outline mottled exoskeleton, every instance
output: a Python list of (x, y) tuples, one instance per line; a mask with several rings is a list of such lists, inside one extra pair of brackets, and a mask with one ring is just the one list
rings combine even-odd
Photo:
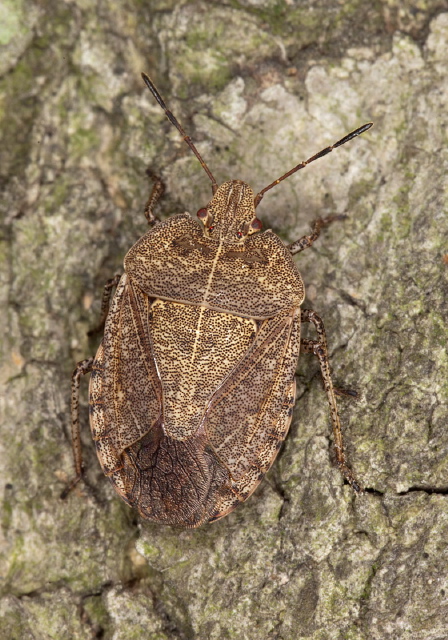
[[(270, 229), (263, 232), (255, 211), (265, 192), (299, 169), (370, 128), (370, 122), (294, 168), (255, 196), (250, 186), (239, 180), (230, 180), (219, 186), (185, 132), (166, 106), (149, 78), (143, 75), (146, 84), (199, 159), (212, 182), (213, 196), (208, 205), (198, 210), (196, 221), (187, 213), (175, 215), (160, 223), (154, 215), (154, 206), (163, 189), (157, 179), (145, 211), (151, 229), (129, 250), (124, 262), (125, 274), (107, 284), (103, 306), (105, 321), (104, 337), (95, 357), (81, 362), (73, 374), (72, 413), (76, 482), (82, 475), (82, 462), (79, 436), (78, 393), (80, 375), (90, 371), (90, 422), (100, 464), (120, 496), (146, 519), (162, 523), (193, 527), (222, 518), (250, 496), (272, 464), (289, 428), (296, 396), (295, 370), (300, 351), (311, 352), (318, 356), (332, 418), (337, 463), (344, 476), (357, 492), (361, 490), (345, 460), (341, 431), (330, 371), (323, 323), (313, 311), (300, 311), (304, 296), (304, 284), (291, 255), (310, 246), (333, 217), (315, 221), (313, 232), (287, 247)], [(300, 340), (301, 321), (314, 323), (318, 340)], [(116, 284), (116, 291), (109, 309), (110, 290)]]

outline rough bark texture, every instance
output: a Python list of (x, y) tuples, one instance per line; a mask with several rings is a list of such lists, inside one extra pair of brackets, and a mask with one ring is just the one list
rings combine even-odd
[[(441, 0), (338, 1), (248, 0), (221, 2), (77, 0), (72, 2), (3, 0), (0, 19), (2, 236), (1, 294), (2, 298), (1, 425), (0, 640), (183, 639), (444, 640), (448, 635), (448, 530), (447, 333), (448, 217), (447, 212), (448, 4)], [(299, 162), (367, 120), (376, 122), (373, 129), (267, 193), (258, 211), (265, 224), (290, 242), (308, 231), (310, 222), (319, 215), (347, 214), (347, 219), (326, 229), (316, 246), (297, 257), (307, 288), (306, 305), (322, 314), (329, 337), (335, 383), (359, 390), (361, 400), (340, 402), (351, 464), (369, 492), (357, 498), (332, 465), (329, 415), (315, 360), (304, 354), (298, 371), (300, 392), (290, 435), (270, 474), (250, 500), (222, 521), (195, 531), (142, 524), (114, 492), (99, 470), (87, 424), (86, 392), (83, 397), (84, 445), (88, 482), (62, 501), (58, 498), (73, 470), (69, 433), (70, 374), (76, 361), (94, 353), (98, 343), (85, 335), (98, 319), (103, 282), (120, 271), (124, 253), (146, 229), (143, 211), (148, 189), (145, 168), (161, 173), (168, 187), (160, 215), (200, 209), (210, 198), (208, 178), (141, 82), (140, 71), (148, 71), (219, 179), (241, 178), (258, 190)]]

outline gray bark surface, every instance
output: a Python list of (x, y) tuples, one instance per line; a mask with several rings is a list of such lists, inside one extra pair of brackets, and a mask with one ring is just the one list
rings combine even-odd
[[(38, 2), (3, 0), (0, 32), (1, 311), (2, 315), (0, 423), (0, 640), (258, 639), (291, 640), (445, 640), (448, 636), (448, 358), (447, 354), (448, 258), (448, 3), (442, 0), (357, 2), (283, 0), (111, 2)], [(162, 175), (168, 190), (158, 210), (161, 216), (188, 211), (193, 214), (211, 199), (208, 178), (144, 86), (139, 72), (148, 72), (220, 181), (238, 177), (259, 190), (293, 166), (368, 120), (376, 124), (368, 133), (333, 152), (267, 193), (257, 212), (263, 223), (289, 243), (308, 232), (315, 217), (344, 213), (348, 218), (325, 229), (315, 246), (296, 257), (308, 291), (305, 306), (316, 310), (326, 323), (335, 384), (359, 391), (359, 401), (339, 401), (350, 463), (368, 492), (356, 497), (332, 463), (330, 418), (315, 359), (304, 353), (298, 366), (299, 396), (289, 436), (270, 473), (252, 497), (227, 518), (194, 531), (144, 524), (116, 495), (99, 468), (88, 426), (86, 380), (82, 397), (83, 447), (87, 479), (64, 502), (58, 497), (73, 473), (69, 414), (70, 376), (76, 362), (95, 353), (99, 340), (85, 335), (98, 321), (103, 283), (121, 270), (124, 254), (147, 229), (143, 211), (149, 189), (146, 168)]]

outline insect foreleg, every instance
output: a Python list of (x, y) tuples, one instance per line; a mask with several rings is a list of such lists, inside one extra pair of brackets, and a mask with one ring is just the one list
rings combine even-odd
[(144, 212), (146, 218), (148, 222), (148, 225), (153, 226), (158, 222), (160, 222), (159, 218), (154, 215), (154, 209), (156, 205), (164, 193), (165, 189), (163, 182), (159, 177), (155, 176), (151, 176), (154, 183), (149, 197), (145, 207)]
[(313, 222), (313, 230), (311, 234), (307, 236), (306, 235), (294, 242), (288, 245), (287, 246), (292, 255), (298, 253), (307, 248), (311, 247), (320, 235), (321, 229), (333, 222), (345, 219), (346, 215), (334, 215), (324, 218), (319, 218)]

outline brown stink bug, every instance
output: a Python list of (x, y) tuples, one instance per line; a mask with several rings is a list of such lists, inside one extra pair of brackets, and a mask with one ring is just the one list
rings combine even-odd
[[(324, 226), (337, 217), (316, 220), (312, 233), (287, 246), (271, 230), (264, 231), (255, 211), (264, 194), (284, 179), (369, 129), (373, 123), (367, 123), (298, 165), (255, 195), (250, 186), (239, 180), (230, 180), (218, 186), (205, 162), (148, 77), (142, 74), (148, 88), (199, 160), (212, 183), (213, 198), (197, 212), (199, 223), (187, 213), (175, 215), (160, 223), (152, 211), (164, 189), (157, 179), (144, 212), (151, 228), (130, 250), (124, 260), (125, 273), (107, 283), (103, 299), (104, 337), (95, 357), (79, 362), (72, 377), (72, 435), (76, 474), (71, 487), (82, 477), (82, 461), (79, 430), (78, 397), (80, 376), (90, 371), (90, 425), (101, 467), (120, 496), (146, 519), (165, 524), (197, 527), (225, 516), (251, 495), (273, 462), (288, 431), (296, 396), (295, 370), (300, 351), (317, 355), (331, 412), (337, 465), (344, 477), (357, 492), (362, 491), (345, 460), (342, 434), (331, 376), (325, 332), (321, 319), (312, 310), (301, 310), (305, 285), (291, 256), (311, 246)], [(313, 323), (318, 340), (300, 339), (301, 322)], [(116, 286), (116, 291), (109, 309), (111, 290)]]

